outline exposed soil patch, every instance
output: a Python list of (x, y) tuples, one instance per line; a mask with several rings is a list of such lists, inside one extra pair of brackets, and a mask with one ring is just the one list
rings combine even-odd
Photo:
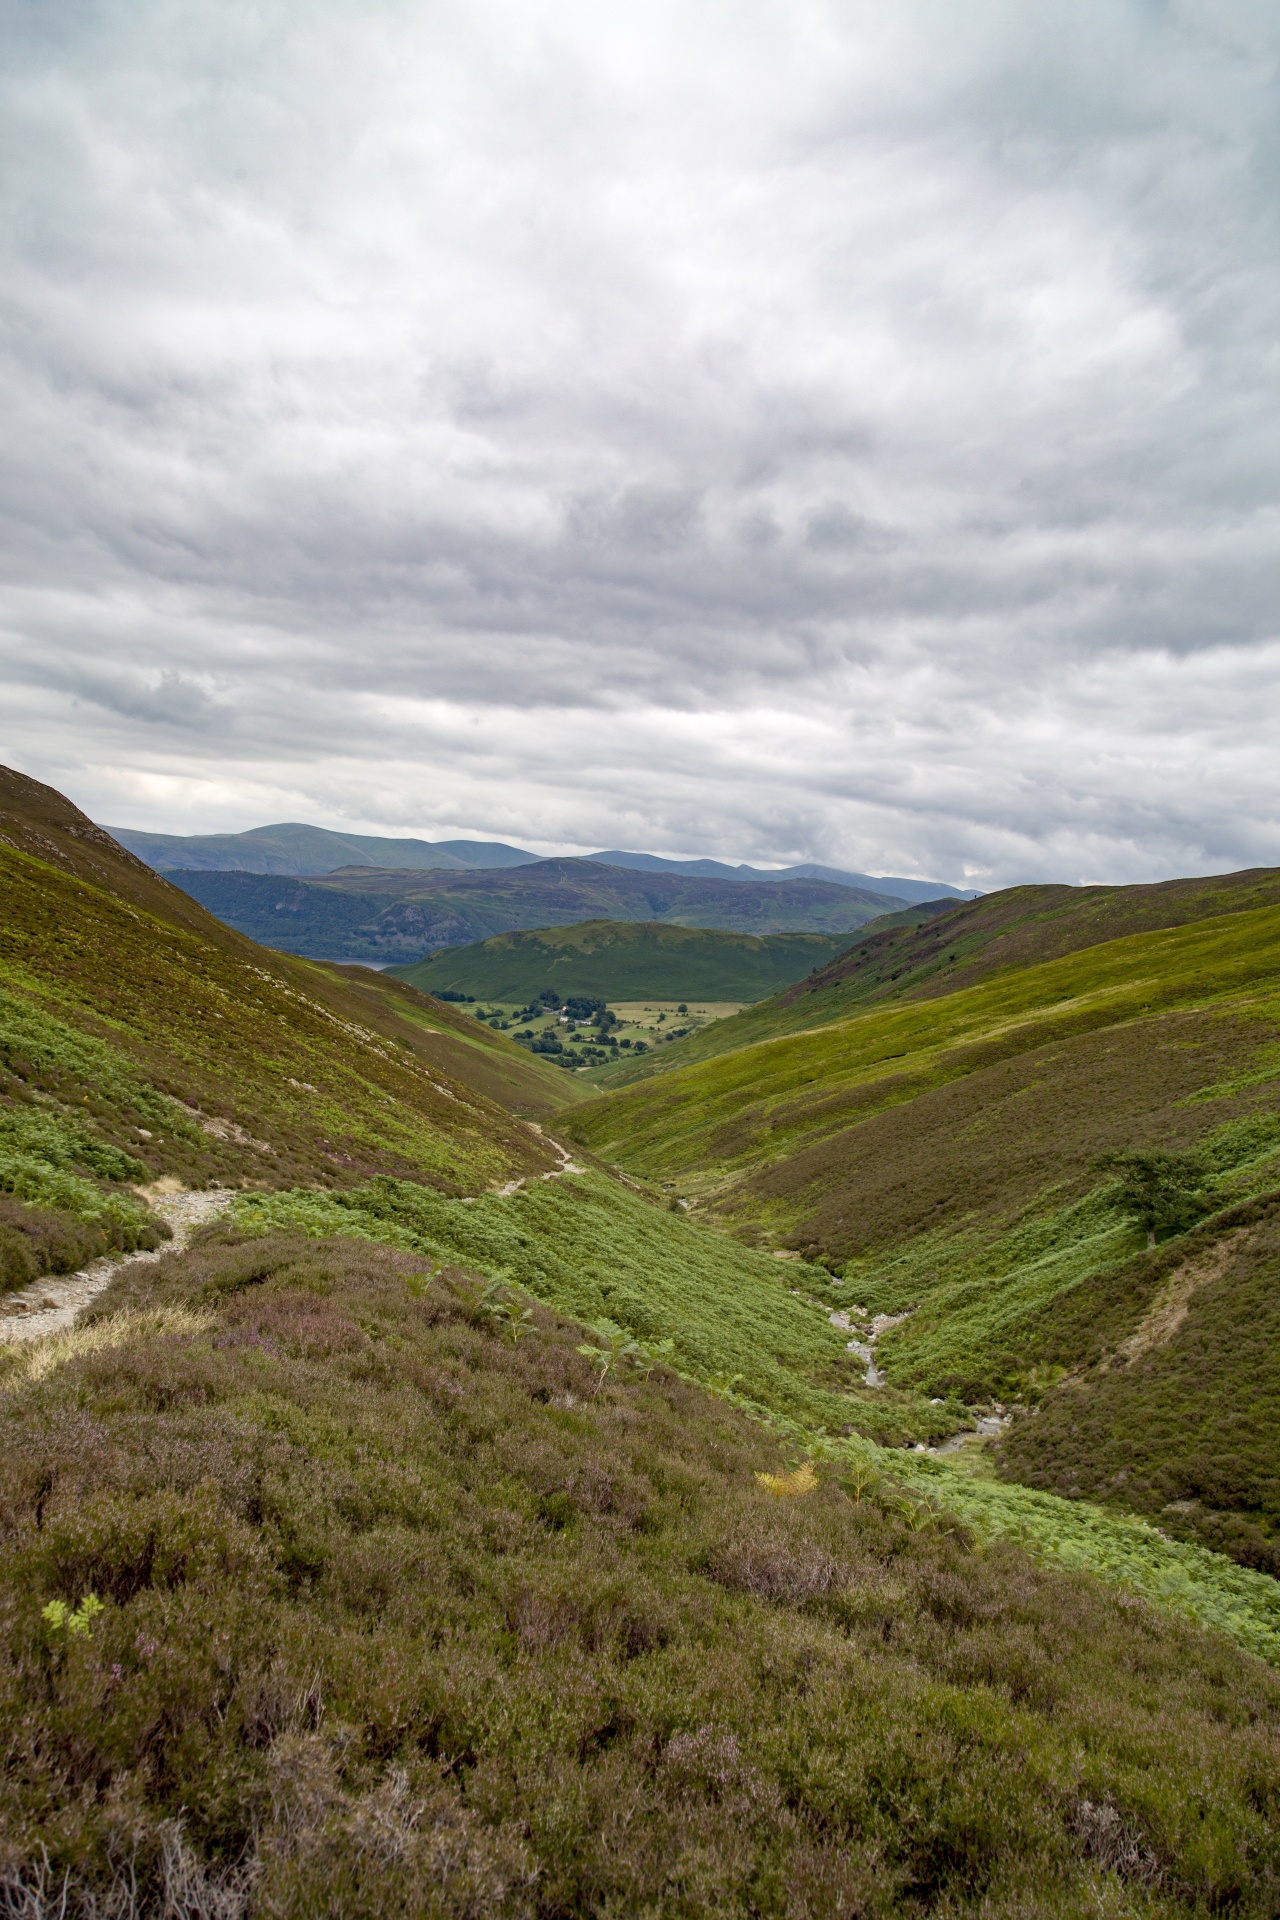
[(1172, 1340), (1186, 1320), (1193, 1295), (1222, 1276), (1240, 1248), (1241, 1241), (1249, 1237), (1247, 1229), (1238, 1229), (1177, 1267), (1135, 1331), (1117, 1347), (1114, 1355), (1102, 1362), (1100, 1371), (1107, 1372), (1114, 1363), (1127, 1364)]

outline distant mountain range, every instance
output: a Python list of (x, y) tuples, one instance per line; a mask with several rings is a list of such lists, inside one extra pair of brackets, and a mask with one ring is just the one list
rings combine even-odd
[(911, 904), (943, 898), (967, 899), (981, 897), (974, 890), (962, 891), (943, 883), (886, 876), (874, 876), (808, 863), (777, 869), (762, 869), (746, 865), (733, 866), (710, 859), (675, 860), (647, 854), (614, 850), (601, 852), (587, 857), (604, 864), (643, 871), (668, 872), (690, 877), (742, 882), (775, 884), (797, 880), (815, 880), (895, 897), (900, 903)]
[[(319, 876), (352, 866), (405, 870), (495, 870), (540, 864), (540, 855), (504, 843), (466, 840), (433, 843), (420, 839), (344, 834), (301, 823), (282, 823), (231, 834), (182, 836), (148, 833), (112, 826), (104, 830), (158, 872), (206, 870), (300, 877)], [(710, 859), (681, 860), (612, 849), (585, 857), (611, 867), (739, 883), (779, 884), (795, 880), (816, 880), (894, 898), (895, 902), (912, 904), (941, 897), (970, 898), (978, 896), (943, 883), (857, 873), (810, 863), (779, 869), (734, 866)]]
[(438, 871), (352, 867), (320, 877), (275, 876), (233, 871), (170, 870), (169, 878), (227, 924), (266, 945), (311, 958), (408, 963), (439, 950), (474, 943), (508, 931), (563, 926), (587, 921), (642, 922), (760, 934), (794, 932), (852, 935), (869, 921), (904, 910), (901, 898), (811, 878), (766, 883), (641, 871), (579, 859), (538, 861), (505, 871)]
[(314, 876), (353, 866), (416, 870), (502, 869), (534, 863), (539, 856), (501, 843), (465, 840), (433, 843), (418, 839), (344, 834), (301, 823), (283, 823), (230, 834), (181, 836), (150, 833), (108, 826), (105, 831), (158, 872), (209, 870), (290, 876)]

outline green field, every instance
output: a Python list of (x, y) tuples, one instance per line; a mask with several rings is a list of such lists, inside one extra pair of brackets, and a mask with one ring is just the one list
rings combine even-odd
[(600, 997), (611, 1003), (646, 998), (749, 1002), (765, 998), (822, 966), (847, 946), (848, 936), (795, 933), (756, 935), (646, 923), (604, 921), (508, 933), (475, 945), (446, 949), (415, 965), (393, 969), (395, 975), (425, 992), (460, 991), (480, 998), (524, 1005), (544, 987), (555, 988), (563, 1000), (574, 994)]

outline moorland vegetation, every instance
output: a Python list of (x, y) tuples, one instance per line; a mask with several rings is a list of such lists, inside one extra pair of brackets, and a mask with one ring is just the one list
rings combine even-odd
[(880, 1483), (794, 1469), (770, 1432), (658, 1364), (600, 1376), (577, 1327), (538, 1305), (510, 1322), (491, 1312), (469, 1275), (381, 1246), (276, 1233), (242, 1242), (226, 1231), (155, 1271), (143, 1306), (104, 1297), (96, 1326), (6, 1389), (5, 1524), (3, 1883), (8, 1901), (137, 1912), (388, 1915), (747, 1914), (821, 1920), (832, 1914), (1269, 1914), (1280, 1878), (1280, 1678), (1259, 1661), (1083, 1576), (1040, 1570), (1015, 1546), (980, 1553), (942, 1513), (923, 1520)]
[(1025, 889), (1026, 925), (1000, 895), (952, 911), (919, 928), (881, 933), (814, 980), (603, 1078), (617, 1090), (576, 1111), (571, 1131), (642, 1178), (675, 1180), (705, 1216), (750, 1242), (784, 1244), (839, 1271), (866, 1312), (901, 1318), (877, 1344), (877, 1364), (899, 1389), (1023, 1407), (997, 1455), (1009, 1477), (1158, 1517), (1166, 1532), (1222, 1548), (1248, 1565), (1273, 1567), (1280, 1514), (1270, 1469), (1277, 1392), (1271, 1319), (1258, 1303), (1280, 1272), (1265, 1220), (1280, 1179), (1280, 911), (1274, 904), (1280, 875), (1261, 873), (1147, 889), (1100, 890), (1081, 903)]
[[(60, 1234), (161, 1236), (147, 1201), (157, 1182), (223, 1188), (226, 1210), (187, 1250), (124, 1266), (72, 1331), (0, 1348), (1, 1899), (24, 1915), (524, 1915), (989, 1916), (1272, 1914), (1280, 1897), (1280, 1584), (1267, 1571), (1265, 1513), (1211, 1538), (1179, 1481), (1177, 1539), (1160, 1473), (1195, 1357), (1212, 1373), (1248, 1315), (1266, 1340), (1273, 1125), (1265, 906), (1153, 936), (1133, 934), (974, 981), (958, 994), (830, 1014), (840, 982), (807, 995), (821, 1031), (802, 1033), (784, 996), (750, 1012), (758, 1038), (720, 1051), (714, 1027), (658, 1050), (674, 1070), (574, 1106), (575, 1081), (464, 1011), (383, 976), (263, 953), (116, 848), (58, 795), (8, 774), (0, 782), (3, 1190), (37, 1266)], [(786, 1167), (914, 1110), (930, 1154), (948, 1138), (929, 1100), (957, 1098), (949, 1178), (974, 1190), (910, 1215), (929, 1158), (901, 1134), (902, 1189), (845, 1191), (861, 1152), (786, 1185)], [(1030, 1411), (990, 1453), (929, 1454), (1013, 1388)], [(875, 1345), (888, 1383), (871, 1385), (849, 1335), (904, 1300), (913, 1310)], [(1143, 1455), (1115, 1453), (1121, 1386), (1146, 1393)], [(1157, 1061), (1108, 1126), (1094, 1121), (1100, 1090), (1128, 1086), (1153, 1043)], [(1237, 1342), (1220, 1400), (1269, 1390)], [(1081, 1476), (1065, 1394), (1087, 1407), (1094, 1478)], [(577, 1117), (607, 1158), (560, 1144)], [(1220, 1439), (1205, 1395), (1204, 1457)]]

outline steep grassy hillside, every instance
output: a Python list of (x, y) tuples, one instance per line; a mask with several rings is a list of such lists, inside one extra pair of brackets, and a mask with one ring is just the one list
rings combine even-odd
[(648, 1913), (823, 1920), (834, 1914), (1064, 1917), (1273, 1912), (1280, 1881), (1280, 1680), (1256, 1661), (1078, 1575), (1039, 1571), (1013, 1546), (975, 1555), (955, 1528), (863, 1478), (801, 1469), (763, 1430), (671, 1374), (625, 1366), (601, 1385), (578, 1328), (536, 1307), (517, 1342), (464, 1275), (377, 1246), (226, 1235), (155, 1270), (144, 1310), (107, 1298), (96, 1324), (7, 1375), (0, 1461), (3, 1770), (0, 1881), (9, 1912), (518, 1916)]
[[(943, 995), (1007, 969), (1034, 965), (1134, 933), (1166, 929), (1233, 912), (1245, 912), (1280, 903), (1280, 870), (1256, 869), (1234, 874), (1127, 887), (1028, 886), (1005, 890), (951, 910), (915, 931), (886, 937), (887, 928), (868, 928), (869, 940), (860, 940), (827, 968), (782, 996), (779, 1013), (816, 994), (823, 1008)], [(815, 1018), (812, 1007), (803, 1010), (806, 1018)]]
[(997, 1386), (1011, 1332), (964, 1331), (959, 1298), (987, 1301), (994, 1287), (1027, 1312), (1096, 1264), (1126, 1257), (1132, 1234), (1093, 1163), (1109, 1150), (1222, 1142), (1217, 1179), (1229, 1180), (1233, 1155), (1252, 1156), (1251, 1135), (1231, 1133), (1233, 1124), (1274, 1116), (1280, 1069), (1280, 909), (1262, 908), (1160, 933), (1131, 936), (944, 996), (884, 1006), (657, 1076), (577, 1110), (575, 1135), (638, 1172), (675, 1182), (744, 1231), (763, 1231), (838, 1261), (857, 1260), (862, 1291), (879, 1310), (920, 1309), (889, 1341), (890, 1355), (920, 1347), (935, 1315), (923, 1312), (923, 1293), (936, 1296), (936, 1320), (946, 1322), (946, 1348), (929, 1361), (933, 1383)]
[(1280, 870), (1261, 869), (1233, 875), (1121, 888), (1026, 887), (1011, 889), (956, 907), (934, 902), (924, 909), (887, 915), (861, 929), (829, 966), (666, 1053), (607, 1076), (604, 1084), (614, 1087), (768, 1039), (812, 1029), (874, 1006), (943, 996), (1003, 972), (1040, 964), (1134, 932), (1159, 930), (1280, 903)]
[[(502, 1106), (429, 1061), (443, 1047), (463, 1062), (484, 1056), (380, 1005), (369, 1022), (370, 1000), (330, 973), (257, 951), (110, 843), (58, 795), (5, 773), (0, 818), (0, 1190), (11, 1196), (0, 1219), (0, 1272), (11, 1286), (39, 1270), (65, 1270), (102, 1248), (152, 1243), (155, 1228), (134, 1189), (154, 1181), (343, 1184), (379, 1171), (411, 1174), (452, 1192), (470, 1191), (557, 1165), (549, 1149)], [(538, 1064), (507, 1048), (515, 1069), (535, 1079)], [(441, 1006), (433, 1016), (441, 1028), (458, 1019)]]
[(1280, 1575), (1280, 1192), (1235, 1207), (1154, 1252), (1138, 1254), (1105, 1289), (1095, 1280), (1080, 1303), (1089, 1320), (1093, 1344), (1084, 1361), (1043, 1398), (1035, 1418), (1018, 1421), (998, 1452), (1002, 1471), (1022, 1482), (1148, 1514), (1167, 1532), (1225, 1551), (1243, 1563)]
[(796, 880), (776, 884), (735, 882), (611, 868), (586, 860), (543, 861), (504, 872), (438, 873), (394, 872), (380, 868), (352, 868), (304, 882), (239, 873), (173, 873), (172, 878), (223, 920), (264, 944), (325, 959), (377, 959), (407, 963), (440, 948), (475, 943), (505, 932), (602, 920), (716, 928), (762, 935), (788, 931), (847, 934), (903, 904), (891, 897), (820, 881)]
[(743, 1002), (765, 998), (818, 967), (840, 950), (847, 937), (812, 934), (749, 935), (642, 923), (591, 921), (567, 927), (508, 933), (470, 947), (448, 949), (410, 967), (395, 969), (398, 977), (429, 993), (443, 988), (524, 1006), (544, 987), (554, 987), (563, 999), (573, 995), (597, 996), (610, 1002), (654, 996), (669, 1000), (694, 999)]
[[(811, 1226), (825, 1249), (843, 1258), (892, 1241), (917, 1224), (953, 1225), (988, 1205), (1026, 1204), (1045, 1184), (1080, 1170), (1107, 1147), (1188, 1142), (1218, 1119), (1250, 1113), (1270, 1100), (1267, 1063), (1280, 1039), (1280, 909), (1269, 908), (1105, 943), (1066, 958), (1000, 975), (950, 995), (872, 1008), (663, 1072), (579, 1109), (575, 1136), (649, 1174), (691, 1180), (726, 1209)], [(709, 1046), (715, 1028), (668, 1051), (668, 1063), (694, 1045)], [(1236, 1078), (1208, 1103), (1182, 1105), (1192, 1095)], [(719, 1024), (743, 1029), (750, 1013)]]

